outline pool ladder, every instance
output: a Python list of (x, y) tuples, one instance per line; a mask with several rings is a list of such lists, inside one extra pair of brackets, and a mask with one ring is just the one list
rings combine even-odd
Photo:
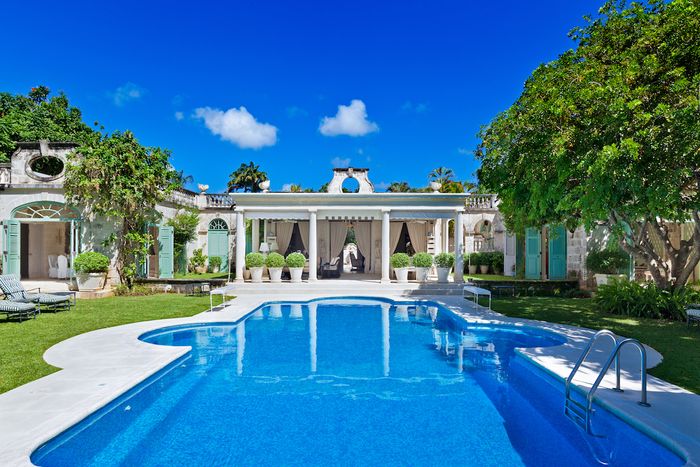
[[(602, 330), (595, 333), (580, 356), (575, 366), (566, 380), (565, 389), (566, 396), (565, 405), (565, 415), (591, 434), (591, 414), (594, 394), (613, 363), (616, 371), (616, 386), (613, 390), (619, 392), (623, 392), (620, 386), (621, 379), (620, 368), (620, 350), (627, 345), (633, 345), (640, 351), (641, 377), (641, 399), (638, 404), (645, 407), (650, 407), (647, 396), (646, 349), (637, 339), (626, 338), (618, 341), (615, 335), (609, 330)], [(585, 404), (577, 401), (572, 397), (572, 380), (591, 351), (597, 340), (602, 337), (606, 337), (612, 340), (614, 347), (608, 358), (602, 367), (594, 383), (586, 393), (586, 399)]]

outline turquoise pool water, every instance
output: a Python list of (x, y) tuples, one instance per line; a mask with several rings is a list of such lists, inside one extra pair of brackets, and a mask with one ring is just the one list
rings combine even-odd
[(145, 466), (304, 465), (427, 465), (450, 464), (482, 466), (606, 465), (683, 465), (678, 457), (600, 408), (592, 420), (599, 438), (585, 434), (562, 414), (563, 386), (515, 355), (514, 348), (561, 345), (561, 337), (528, 327), (470, 325), (435, 303), (348, 299), (265, 305), (236, 324), (222, 323), (164, 329), (141, 336), (153, 344), (193, 347), (190, 353), (36, 451), (31, 460), (41, 466), (141, 465)]

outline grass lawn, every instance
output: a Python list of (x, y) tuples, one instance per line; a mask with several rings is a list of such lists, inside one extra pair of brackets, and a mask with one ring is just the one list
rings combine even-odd
[(22, 322), (0, 322), (0, 393), (59, 370), (46, 363), (42, 357), (43, 353), (53, 345), (70, 337), (93, 330), (140, 321), (191, 316), (209, 308), (209, 296), (193, 297), (174, 294), (160, 294), (158, 295), (131, 297), (114, 297), (91, 300), (78, 300), (76, 307), (67, 312), (51, 313), (43, 313), (35, 319)]
[(650, 370), (653, 375), (694, 392), (700, 394), (700, 327), (696, 326), (690, 328), (683, 322), (676, 322), (620, 316), (603, 313), (596, 310), (592, 299), (571, 299), (540, 297), (528, 297), (524, 298), (494, 298), (493, 309), (508, 316), (581, 326), (593, 329), (608, 329), (619, 335), (635, 338), (659, 351), (665, 358), (660, 365)]
[(495, 281), (511, 281), (515, 280), (515, 277), (511, 276), (498, 275), (494, 274), (464, 274), (464, 280), (467, 281), (470, 279), (484, 280)]
[[(185, 273), (187, 274), (179, 273), (175, 273), (174, 276), (175, 279), (192, 279), (197, 280), (220, 279), (228, 279), (228, 272), (221, 272), (211, 273), (207, 273), (200, 274), (192, 273)], [(233, 279), (233, 273), (232, 276)]]

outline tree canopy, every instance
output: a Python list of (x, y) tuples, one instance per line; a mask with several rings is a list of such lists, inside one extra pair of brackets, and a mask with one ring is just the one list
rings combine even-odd
[[(564, 223), (570, 230), (581, 224), (589, 228), (602, 223), (618, 234), (621, 247), (646, 263), (656, 282), (663, 287), (683, 285), (700, 258), (700, 42), (700, 10), (696, 1), (678, 0), (666, 3), (656, 0), (642, 4), (605, 3), (596, 18), (569, 33), (578, 45), (552, 62), (539, 66), (527, 81), (519, 99), (481, 131), (476, 155), (482, 164), (477, 176), (483, 186), (498, 193), (507, 226), (516, 231), (529, 226), (537, 227), (550, 223)], [(689, 237), (677, 242), (671, 240), (672, 223), (695, 221)]]
[(84, 206), (92, 213), (121, 221), (121, 232), (110, 237), (109, 242), (118, 248), (116, 267), (122, 282), (130, 287), (138, 262), (145, 256), (147, 245), (153, 241), (145, 232), (148, 223), (157, 221), (159, 216), (155, 208), (157, 204), (165, 199), (178, 186), (178, 174), (169, 163), (170, 152), (160, 148), (142, 146), (130, 131), (102, 136), (98, 141), (80, 146), (70, 157), (64, 186), (66, 199), (71, 203)]
[(15, 95), (8, 93), (0, 93), (0, 162), (7, 161), (14, 151), (17, 142), (28, 141), (35, 141), (43, 139), (54, 141), (68, 141), (82, 144), (99, 139), (99, 133), (83, 122), (81, 112), (78, 108), (71, 106), (67, 97), (62, 93), (49, 98), (50, 90), (44, 86), (36, 86), (26, 95)]
[(267, 179), (267, 174), (263, 171), (260, 170), (260, 166), (251, 161), (247, 164), (243, 163), (235, 171), (230, 174), (230, 179), (228, 183), (228, 188), (229, 192), (242, 190), (245, 192), (260, 192), (261, 190), (258, 184)]

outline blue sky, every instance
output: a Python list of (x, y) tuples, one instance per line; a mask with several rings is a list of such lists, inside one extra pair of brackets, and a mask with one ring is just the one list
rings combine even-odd
[(527, 77), (537, 65), (574, 46), (566, 33), (601, 5), (599, 1), (480, 2), (404, 1), (302, 2), (156, 2), (21, 2), (12, 0), (3, 4), (3, 32), (0, 90), (22, 94), (38, 83), (66, 93), (83, 112), (87, 123), (97, 120), (109, 130), (131, 129), (143, 143), (171, 149), (175, 166), (215, 191), (224, 190), (230, 171), (252, 159), (268, 172), (275, 191), (290, 183), (316, 188), (330, 179), (332, 166), (370, 167), (370, 177), (379, 190), (394, 180), (424, 187), (429, 171), (438, 166), (450, 166), (461, 180), (472, 179), (477, 165), (472, 156), (478, 130), (517, 98)]

